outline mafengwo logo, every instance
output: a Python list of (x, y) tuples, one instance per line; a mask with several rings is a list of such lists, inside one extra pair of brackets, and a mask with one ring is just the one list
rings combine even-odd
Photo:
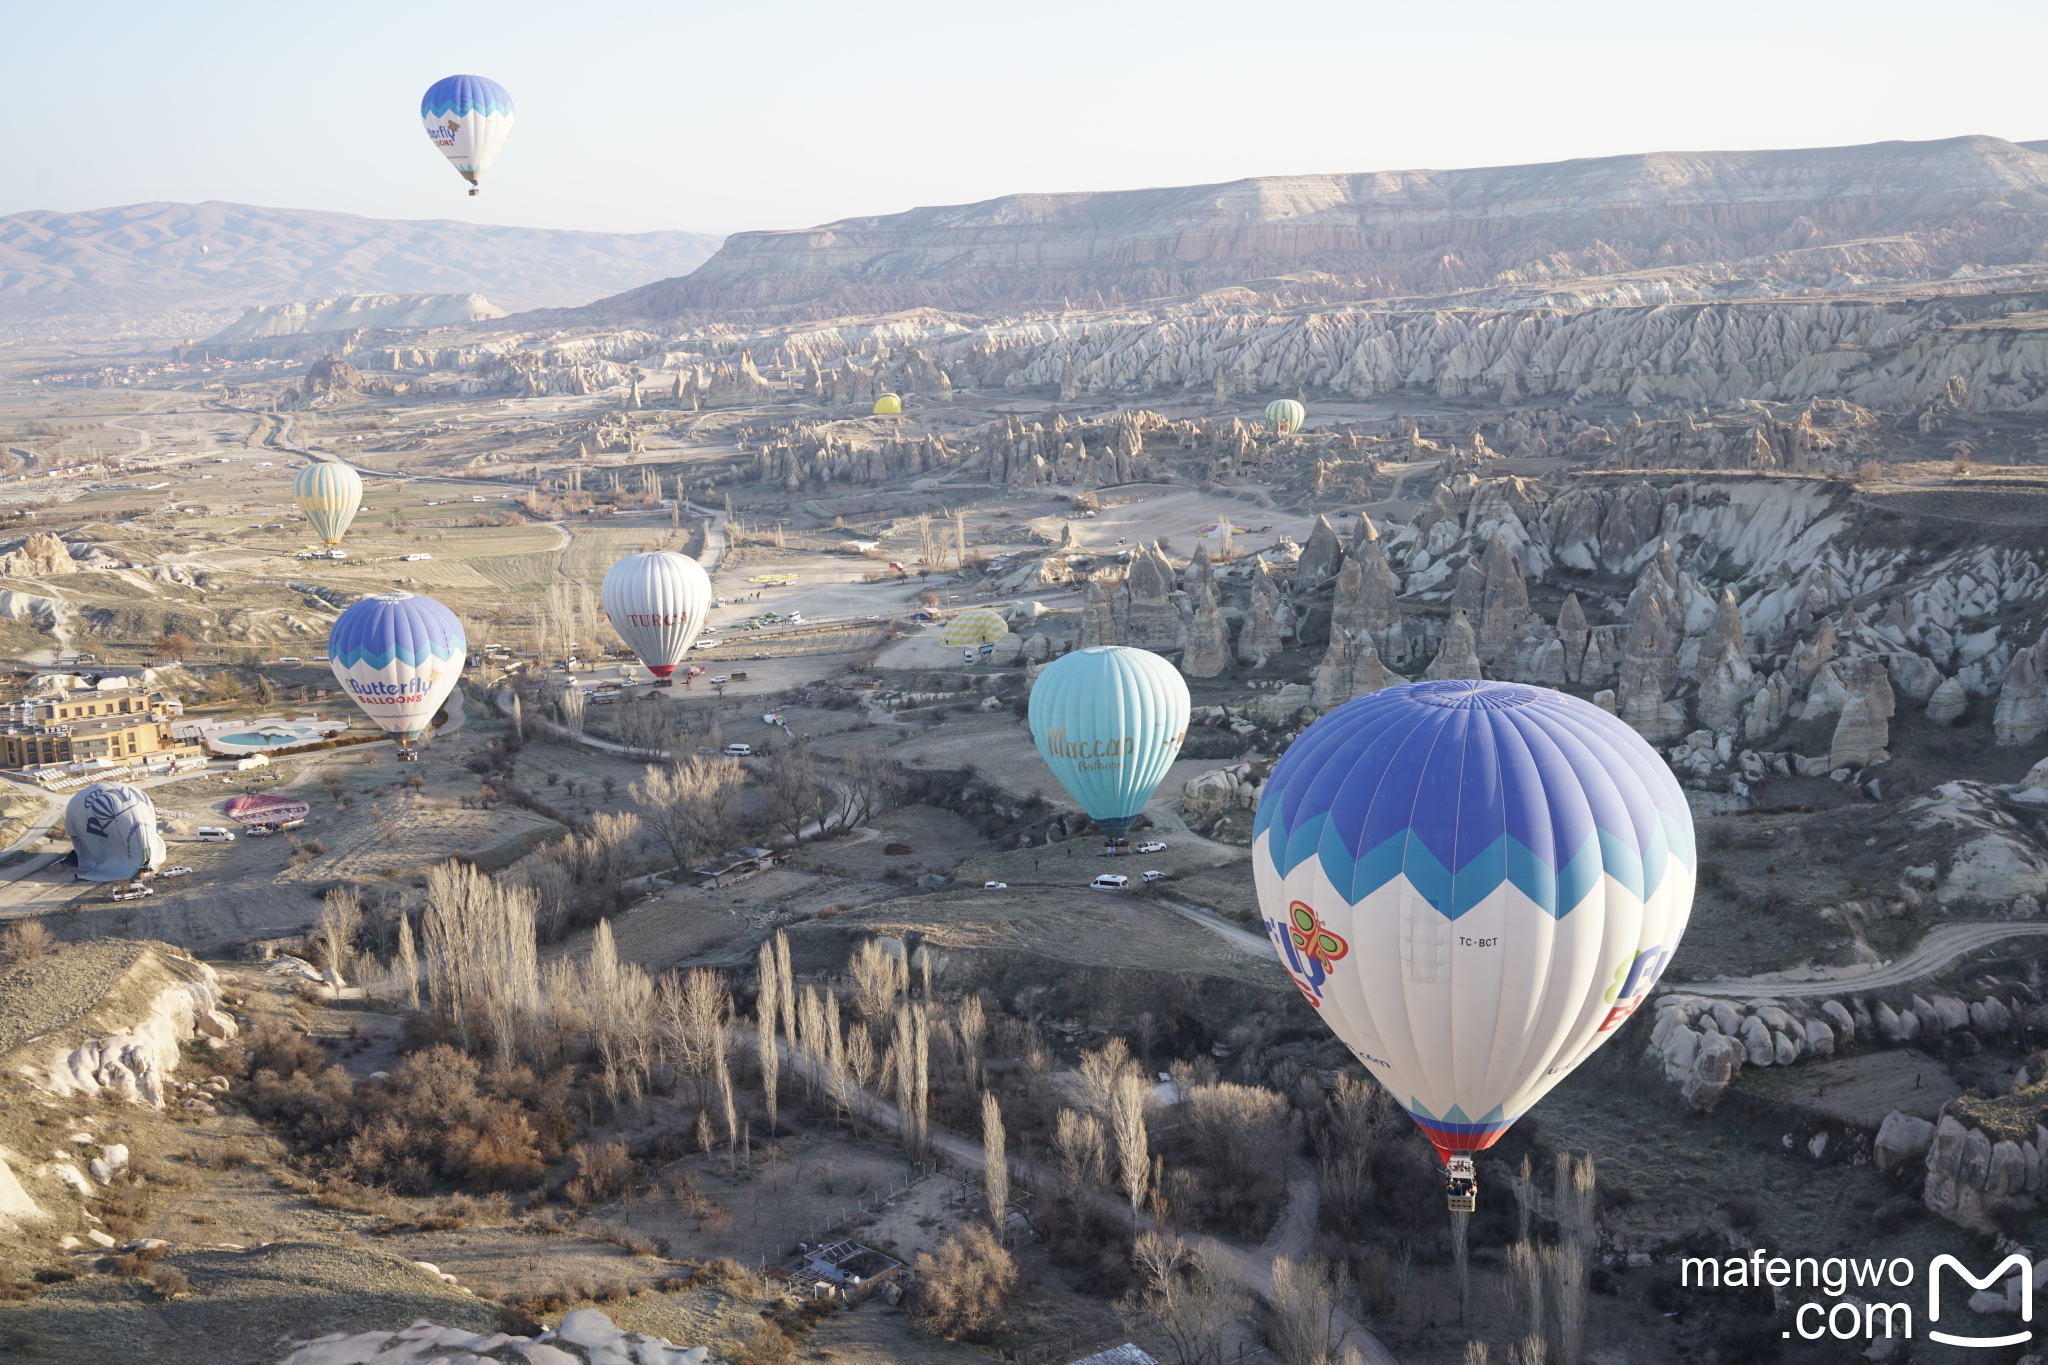
[[(1783, 1258), (1758, 1247), (1746, 1257), (1681, 1259), (1681, 1287), (1692, 1289), (1814, 1289), (1833, 1303), (1808, 1299), (1793, 1309), (1793, 1328), (1782, 1333), (1811, 1341), (1824, 1338), (1846, 1341), (1911, 1338), (1916, 1334), (1911, 1301), (1878, 1302), (1878, 1296), (1912, 1288), (1919, 1272), (1910, 1259)], [(1981, 1277), (1953, 1255), (1938, 1255), (1927, 1268), (1926, 1338), (1943, 1344), (1969, 1348), (1994, 1348), (2031, 1343), (2035, 1268), (2027, 1256), (2014, 1252)], [(1992, 1327), (1995, 1317), (1975, 1313), (1968, 1301), (1974, 1292), (1998, 1294), (2016, 1311), (2023, 1330), (2008, 1332), (1944, 1330), (1936, 1324)]]

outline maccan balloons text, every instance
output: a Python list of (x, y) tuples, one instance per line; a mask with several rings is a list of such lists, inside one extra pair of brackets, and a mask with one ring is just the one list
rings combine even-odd
[(1354, 699), (1318, 720), (1289, 746), (1261, 794), (1253, 835), (1253, 872), (1265, 926), (1289, 974), (1312, 1006), (1446, 1156), (1486, 1148), (1618, 1029), (1649, 994), (1678, 946), (1689, 916), (1697, 863), (1686, 797), (1666, 763), (1641, 737), (1609, 712), (1558, 691), (1516, 684), (1446, 680), (1403, 685)]
[(1042, 669), (1033, 686), (1028, 703), (1028, 722), (1033, 741), (1056, 779), (1113, 842), (1122, 840), (1179, 753), (1189, 720), (1190, 704), (1187, 687), (1176, 667), (1152, 652), (1118, 645), (1074, 650)]

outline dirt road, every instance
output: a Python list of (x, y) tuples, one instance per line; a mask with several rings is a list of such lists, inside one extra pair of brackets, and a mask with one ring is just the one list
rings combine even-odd
[(2010, 938), (2048, 936), (2048, 923), (1979, 923), (1943, 925), (1931, 931), (1903, 957), (1864, 971), (1822, 978), (1817, 971), (1813, 980), (1790, 981), (1768, 976), (1701, 982), (1673, 983), (1670, 989), (1698, 995), (1733, 997), (1809, 998), (1904, 986), (1945, 969), (1960, 957)]

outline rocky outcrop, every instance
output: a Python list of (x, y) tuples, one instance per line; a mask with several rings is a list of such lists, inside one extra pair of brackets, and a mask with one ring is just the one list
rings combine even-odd
[(1677, 681), (1677, 657), (1659, 600), (1650, 599), (1630, 631), (1627, 650), (1622, 659), (1616, 695), (1619, 717), (1653, 744), (1667, 742), (1686, 730), (1683, 709), (1666, 701)]
[(1426, 675), (1430, 679), (1478, 679), (1482, 677), (1481, 664), (1477, 654), (1475, 632), (1461, 609), (1455, 612), (1445, 629), (1439, 650)]
[(1282, 617), (1288, 610), (1263, 562), (1256, 560), (1252, 574), (1252, 589), (1237, 643), (1237, 657), (1255, 668), (1263, 667), (1268, 658), (1283, 648)]
[(1356, 697), (1377, 691), (1401, 679), (1389, 675), (1382, 664), (1370, 632), (1354, 634), (1347, 630), (1334, 629), (1323, 659), (1315, 672), (1311, 702), (1318, 710), (1326, 712)]
[(1311, 591), (1338, 572), (1344, 558), (1342, 545), (1326, 516), (1318, 514), (1296, 564), (1292, 580), (1296, 591)]
[[(443, 1327), (421, 1317), (403, 1329), (351, 1333), (337, 1332), (301, 1341), (277, 1365), (431, 1365), (435, 1362), (523, 1361), (527, 1365), (707, 1365), (714, 1359), (708, 1347), (680, 1348), (667, 1339), (623, 1330), (598, 1308), (580, 1308), (567, 1313), (558, 1327), (531, 1336), (476, 1332), (465, 1328)], [(422, 1261), (413, 1264), (441, 1278), (452, 1279)]]
[(2012, 746), (2028, 744), (2048, 730), (2048, 685), (2044, 685), (2044, 652), (2048, 652), (2048, 632), (2034, 646), (2016, 651), (2006, 671), (1994, 715), (1994, 727), (1997, 743)]
[(195, 1036), (199, 1019), (218, 1008), (216, 980), (212, 968), (167, 945), (104, 940), (56, 956), (15, 964), (0, 981), (17, 1011), (0, 1025), (0, 1066), (53, 1095), (118, 1100), (162, 1108), (172, 1091), (171, 1076), (182, 1058), (181, 1044)]
[(1478, 651), (1482, 660), (1490, 662), (1509, 656), (1528, 638), (1531, 618), (1528, 592), (1521, 568), (1511, 553), (1504, 536), (1497, 532), (1492, 538), (1484, 555), (1480, 627), (1477, 636)]
[(1895, 701), (1884, 662), (1875, 656), (1861, 656), (1839, 661), (1830, 666), (1845, 690), (1839, 717), (1830, 746), (1829, 762), (1831, 769), (1856, 768), (1883, 761), (1888, 757), (1889, 721), (1895, 710)]
[(1218, 676), (1227, 667), (1229, 660), (1227, 628), (1220, 615), (1211, 581), (1196, 581), (1190, 589), (1193, 611), (1180, 666), (1187, 676), (1205, 678)]

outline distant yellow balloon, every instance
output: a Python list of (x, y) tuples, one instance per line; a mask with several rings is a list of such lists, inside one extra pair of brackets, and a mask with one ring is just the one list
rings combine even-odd
[(975, 608), (955, 616), (944, 628), (941, 635), (942, 644), (950, 646), (978, 646), (1000, 640), (1009, 633), (1009, 627), (1000, 615), (988, 608)]
[(884, 393), (875, 401), (872, 411), (874, 415), (900, 414), (903, 410), (900, 397), (894, 393)]

